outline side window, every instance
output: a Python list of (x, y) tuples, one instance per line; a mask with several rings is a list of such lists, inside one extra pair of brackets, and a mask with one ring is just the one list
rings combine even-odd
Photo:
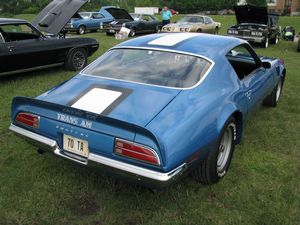
[(23, 40), (32, 39), (36, 39), (40, 37), (40, 34), (35, 30), (26, 24), (9, 24), (7, 25), (2, 25), (0, 30), (5, 41), (6, 42), (10, 42)]
[(208, 24), (212, 24), (212, 19), (208, 17), (205, 17), (205, 23)]
[(226, 55), (226, 57), (232, 66), (240, 80), (241, 80), (250, 75), (255, 70), (261, 66), (260, 62), (256, 55), (253, 54), (246, 45), (241, 45), (236, 47), (229, 51)]
[(97, 19), (102, 19), (103, 17), (103, 15), (99, 14), (95, 13), (97, 14), (93, 14), (92, 17), (92, 18)]
[(150, 20), (149, 16), (145, 16), (145, 14), (142, 18), (143, 21), (150, 21)]
[(204, 23), (204, 18), (202, 17), (197, 17), (197, 18), (196, 22), (199, 23)]
[(153, 21), (157, 21), (157, 18), (153, 16), (149, 16), (152, 22)]

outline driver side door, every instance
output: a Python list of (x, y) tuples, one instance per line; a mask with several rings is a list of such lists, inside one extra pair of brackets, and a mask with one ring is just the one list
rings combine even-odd
[(5, 34), (5, 39), (4, 48), (7, 53), (6, 60), (6, 72), (17, 71), (25, 71), (30, 68), (41, 67), (54, 63), (57, 59), (57, 55), (49, 53), (49, 46), (47, 46), (47, 39), (38, 31), (29, 25), (30, 24), (23, 23), (21, 24), (13, 24), (1, 25), (1, 29)]
[(248, 113), (251, 113), (256, 106), (260, 105), (265, 98), (271, 91), (274, 85), (274, 81), (271, 69), (267, 69), (262, 66), (262, 62), (250, 46), (243, 44), (232, 49), (226, 56), (229, 61), (233, 67), (240, 81), (243, 94), (247, 102)]

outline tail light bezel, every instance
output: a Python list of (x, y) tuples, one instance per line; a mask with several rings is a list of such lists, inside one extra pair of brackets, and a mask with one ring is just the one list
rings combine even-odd
[[(159, 156), (155, 150), (150, 147), (134, 142), (118, 138), (115, 138), (114, 146), (113, 150), (116, 155), (126, 158), (141, 162), (145, 163), (150, 165), (159, 166), (161, 165), (161, 161)], [(156, 163), (149, 161), (133, 157), (127, 156), (129, 155), (124, 155), (116, 151), (117, 148), (121, 148), (117, 145), (118, 142), (122, 142), (136, 147), (141, 148), (152, 153), (152, 155), (148, 155), (146, 156), (153, 157), (156, 159)], [(129, 150), (127, 151), (131, 151), (137, 154), (142, 154), (142, 153), (135, 151)]]
[[(25, 126), (30, 128), (39, 129), (40, 125), (40, 116), (30, 113), (24, 112), (19, 112), (16, 116), (14, 121), (18, 124)], [(36, 119), (36, 121), (32, 121), (32, 125), (23, 122), (18, 120), (18, 118), (21, 114), (22, 115), (30, 116)], [(24, 118), (22, 118), (26, 120), (28, 119)]]

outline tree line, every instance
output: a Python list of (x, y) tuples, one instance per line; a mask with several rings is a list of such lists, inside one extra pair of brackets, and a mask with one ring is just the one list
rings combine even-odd
[[(166, 6), (173, 9), (177, 10), (181, 13), (196, 13), (202, 11), (215, 11), (225, 9), (232, 9), (235, 4), (236, 6), (237, 0), (173, 0), (90, 0), (90, 2), (85, 5), (82, 10), (87, 11), (97, 11), (103, 6), (108, 5), (112, 5), (127, 9), (129, 11), (133, 11), (135, 6), (145, 7), (148, 6), (161, 7)], [(1, 13), (17, 14), (26, 13), (37, 13), (52, 0), (14, 0), (4, 1), (0, 0), (0, 5)], [(250, 4), (264, 6), (266, 5), (266, 0), (246, 0)]]

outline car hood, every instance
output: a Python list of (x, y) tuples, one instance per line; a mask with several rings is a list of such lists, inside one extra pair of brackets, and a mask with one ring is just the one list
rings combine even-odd
[(181, 90), (177, 89), (154, 86), (115, 80), (102, 79), (101, 77), (94, 77), (82, 75), (78, 75), (70, 80), (36, 98), (45, 101), (68, 106), (90, 112), (136, 125), (144, 127), (157, 115), (179, 94)]
[(113, 16), (115, 20), (122, 20), (122, 19), (126, 20), (130, 20), (130, 21), (134, 20), (131, 16), (126, 10), (118, 8), (112, 7), (110, 8), (105, 8), (105, 10)]
[(242, 5), (240, 6), (234, 6), (234, 7), (236, 18), (237, 23), (256, 23), (268, 25), (268, 16), (267, 7), (261, 7), (249, 5)]
[(32, 24), (37, 28), (42, 31), (56, 35), (58, 35), (63, 28), (67, 23), (80, 8), (90, 0), (54, 0), (48, 4), (36, 17), (33, 21)]

